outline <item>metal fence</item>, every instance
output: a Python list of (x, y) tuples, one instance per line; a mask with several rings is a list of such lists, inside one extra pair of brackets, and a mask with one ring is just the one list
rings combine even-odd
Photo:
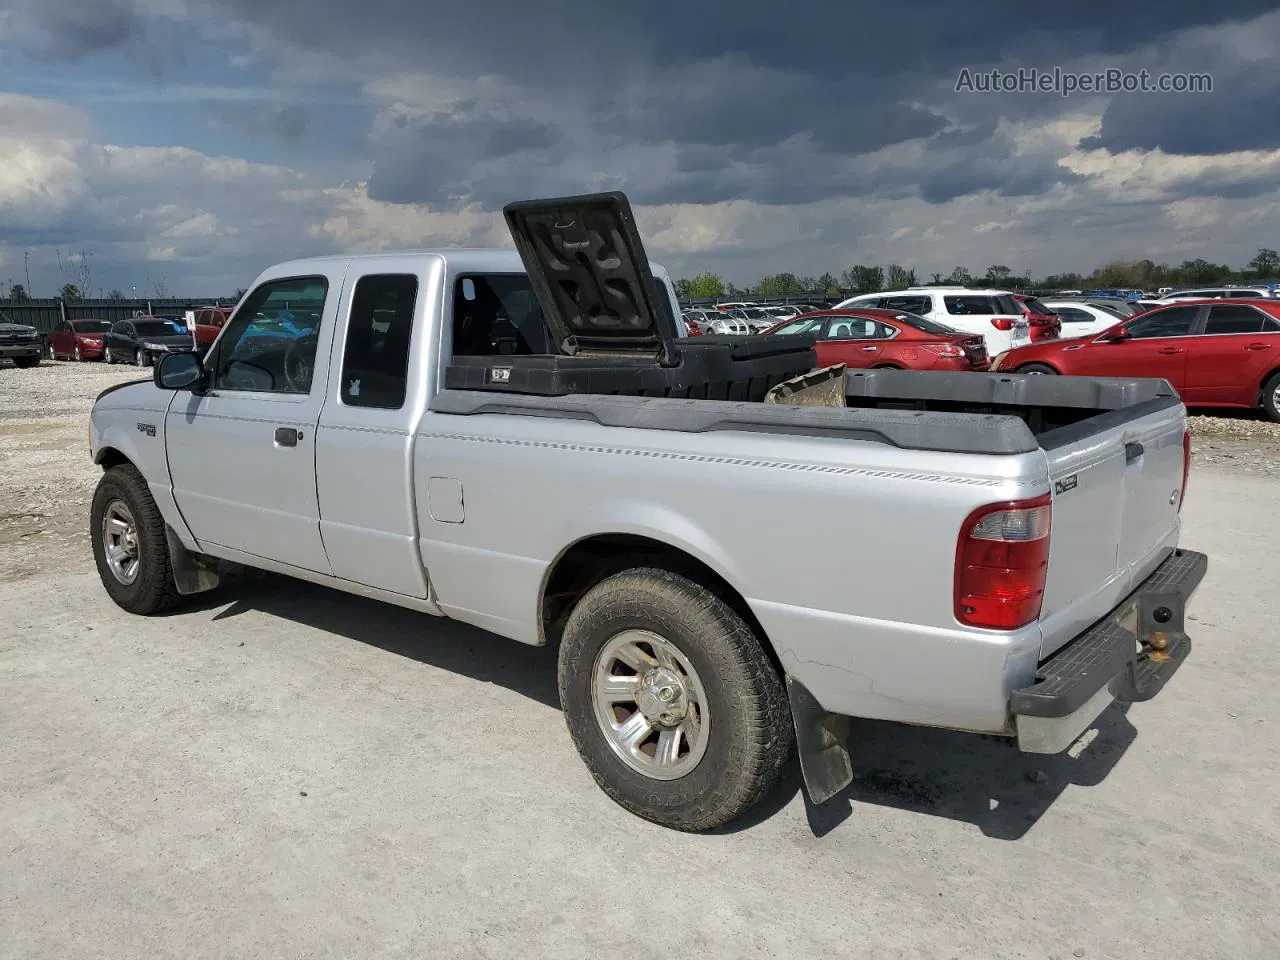
[(8, 321), (33, 326), (42, 334), (48, 334), (55, 325), (64, 320), (98, 319), (113, 322), (141, 315), (181, 315), (187, 310), (203, 306), (234, 306), (236, 301), (225, 298), (189, 299), (142, 299), (65, 301), (58, 299), (43, 299), (16, 301), (0, 298), (0, 312)]

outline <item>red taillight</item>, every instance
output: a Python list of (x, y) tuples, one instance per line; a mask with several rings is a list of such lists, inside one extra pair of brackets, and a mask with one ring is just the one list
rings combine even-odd
[(991, 320), (992, 325), (998, 330), (1007, 331), (1014, 329), (1016, 323), (1013, 319), (997, 317)]
[(967, 517), (961, 529), (957, 547), (954, 592), (954, 614), (959, 622), (968, 626), (1005, 630), (1017, 629), (1039, 618), (1047, 576), (1052, 510), (1052, 497), (1047, 494), (1030, 500), (991, 504), (978, 508)]
[(1183, 444), (1184, 461), (1182, 475), (1182, 483), (1178, 505), (1178, 511), (1180, 512), (1185, 496), (1189, 479), (1189, 473), (1191, 465), (1192, 454), (1191, 441), (1191, 432), (1189, 428), (1184, 431)]

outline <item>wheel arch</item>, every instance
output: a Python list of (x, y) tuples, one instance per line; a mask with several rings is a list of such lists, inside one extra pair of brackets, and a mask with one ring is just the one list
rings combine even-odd
[(1021, 373), (1028, 367), (1035, 366), (1042, 366), (1053, 370), (1056, 375), (1064, 375), (1059, 366), (1046, 360), (1031, 360), (1008, 372)]
[(1277, 365), (1262, 375), (1258, 382), (1257, 393), (1255, 400), (1255, 406), (1261, 406), (1264, 399), (1264, 391), (1267, 384), (1275, 377), (1280, 375), (1280, 365)]
[(576, 604), (594, 586), (616, 573), (637, 567), (654, 567), (682, 575), (709, 590), (741, 617), (756, 635), (780, 677), (786, 676), (774, 646), (743, 594), (721, 572), (685, 548), (650, 536), (626, 533), (605, 533), (586, 536), (567, 546), (547, 568), (539, 594), (538, 615), (539, 636), (542, 643), (557, 641), (565, 621)]
[(94, 455), (94, 463), (102, 467), (104, 471), (120, 465), (131, 464), (135, 462), (114, 446), (104, 445)]

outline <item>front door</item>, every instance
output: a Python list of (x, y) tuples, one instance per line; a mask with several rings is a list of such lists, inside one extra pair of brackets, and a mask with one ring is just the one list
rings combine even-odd
[(1129, 334), (1129, 338), (1113, 342), (1099, 339), (1088, 344), (1087, 368), (1078, 371), (1086, 376), (1164, 378), (1180, 393), (1184, 387), (1188, 352), (1196, 340), (1191, 334), (1201, 308), (1197, 306), (1174, 306), (1142, 314), (1123, 324)]
[(320, 534), (316, 479), (316, 429), (327, 386), (329, 355), (345, 265), (309, 275), (268, 279), (255, 288), (208, 359), (210, 386), (206, 395), (179, 394), (166, 417), (166, 443), (175, 499), (187, 525), (199, 543), (219, 546), (328, 575), (331, 571)]

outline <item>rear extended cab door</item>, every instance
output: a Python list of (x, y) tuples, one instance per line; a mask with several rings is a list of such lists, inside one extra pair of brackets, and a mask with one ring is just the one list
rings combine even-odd
[(316, 435), (316, 472), (321, 534), (334, 576), (419, 600), (428, 597), (428, 578), (419, 553), (415, 488), (432, 480), (413, 476), (412, 452), (415, 435), (437, 381), (434, 325), (445, 265), (440, 257), (426, 254), (352, 259), (337, 317), (331, 376)]

